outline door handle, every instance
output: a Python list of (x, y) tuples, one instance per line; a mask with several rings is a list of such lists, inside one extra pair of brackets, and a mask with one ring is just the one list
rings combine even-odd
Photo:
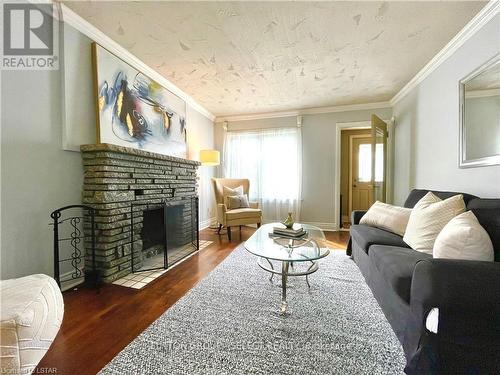
[(353, 187), (357, 187), (357, 185), (353, 185)]

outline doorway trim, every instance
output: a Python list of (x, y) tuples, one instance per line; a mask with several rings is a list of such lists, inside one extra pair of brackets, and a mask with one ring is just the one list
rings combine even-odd
[[(352, 212), (352, 201), (353, 179), (353, 147), (354, 139), (357, 139), (368, 138), (365, 134), (361, 135), (362, 134), (358, 134), (354, 135), (350, 135), (349, 138), (349, 168), (348, 172), (349, 184), (348, 213)], [(360, 127), (359, 130), (365, 129)], [(367, 130), (371, 130), (370, 128), (366, 128)], [(371, 134), (370, 132), (369, 138), (371, 138)], [(343, 129), (340, 131), (345, 130), (347, 129)], [(342, 162), (342, 160), (339, 161)], [(340, 200), (340, 195), (339, 198)], [(339, 214), (340, 216), (340, 211)]]
[[(336, 230), (339, 230), (341, 223), (338, 223), (340, 216), (340, 195), (341, 155), (341, 130), (356, 130), (362, 128), (371, 128), (371, 123), (370, 119), (365, 121), (351, 122), (337, 122), (335, 126), (336, 128), (336, 135), (334, 161), (335, 174), (334, 191), (334, 215), (336, 226)], [(384, 120), (388, 125), (388, 135), (387, 166), (388, 170), (387, 179), (387, 189), (388, 203), (391, 203), (392, 199), (392, 175), (393, 145), (392, 141), (394, 137), (393, 126), (394, 122), (393, 119), (389, 120)]]
[(336, 226), (336, 230), (340, 230), (341, 222), (339, 222), (340, 214), (340, 199), (341, 183), (340, 179), (341, 175), (341, 130), (356, 130), (362, 128), (371, 128), (371, 120), (366, 121), (352, 122), (336, 122), (336, 136), (334, 168), (335, 168), (334, 197), (334, 214)]

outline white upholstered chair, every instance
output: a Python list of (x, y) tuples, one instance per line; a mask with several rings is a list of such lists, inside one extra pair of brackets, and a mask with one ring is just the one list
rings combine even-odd
[(224, 193), (223, 195), (224, 186), (233, 189), (243, 185), (243, 192), (248, 196), (250, 184), (249, 179), (238, 179), (212, 178), (212, 182), (214, 190), (217, 206), (217, 219), (219, 226), (219, 233), (223, 226), (227, 228), (227, 233), (229, 241), (231, 241), (231, 228), (236, 226), (241, 227), (242, 225), (255, 224), (259, 227), (262, 221), (262, 212), (257, 202), (250, 202), (250, 207), (246, 208), (228, 209), (224, 201)]

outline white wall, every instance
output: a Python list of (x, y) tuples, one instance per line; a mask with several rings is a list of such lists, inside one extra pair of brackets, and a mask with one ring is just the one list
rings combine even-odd
[(402, 204), (411, 188), (426, 188), (467, 192), (483, 197), (500, 197), (500, 166), (460, 169), (458, 165), (459, 149), (459, 81), (500, 51), (500, 15), (497, 15), (473, 36), (458, 50), (406, 96), (395, 105), (393, 111), (396, 119), (395, 176), (395, 204)]
[(67, 24), (63, 24), (61, 30), (63, 37), (63, 69), (61, 70), (62, 80), (62, 106), (63, 136), (62, 140), (64, 149), (68, 150), (79, 151), (80, 144), (90, 144), (96, 142), (96, 118), (95, 103), (93, 81), (93, 72), (91, 54), (91, 46), (92, 40), (83, 34)]
[[(64, 205), (81, 203), (83, 172), (80, 152), (62, 150), (64, 125), (80, 127), (73, 135), (72, 140), (81, 143), (95, 143), (94, 103), (92, 96), (92, 78), (89, 74), (90, 50), (90, 40), (67, 26), (64, 30), (74, 43), (66, 52), (64, 68), (58, 71), (1, 71), (1, 215), (0, 279), (18, 277), (34, 273), (53, 274), (52, 228), (49, 224), (51, 211)], [(187, 120), (189, 157), (196, 160), (199, 148), (213, 148), (213, 122), (188, 106)], [(212, 214), (212, 193), (207, 191), (212, 171), (202, 169), (200, 173), (200, 221), (207, 224)]]
[(81, 202), (81, 190), (83, 179), (83, 170), (80, 154), (62, 150), (61, 96), (60, 71), (2, 71), (1, 99), (2, 103), (1, 171), (2, 177), (1, 206), (2, 225), (1, 230), (1, 279), (36, 273), (44, 273), (52, 275), (52, 232), (49, 215), (52, 210), (62, 206)]
[[(199, 160), (199, 151), (205, 149), (214, 149), (214, 125), (212, 121), (199, 113), (188, 106), (187, 115), (188, 132), (187, 135), (189, 159), (194, 160)], [(199, 181), (199, 194), (200, 198), (199, 205), (200, 216), (199, 218), (201, 227), (206, 227), (213, 224), (215, 217), (215, 199), (211, 184), (211, 178), (214, 177), (215, 167), (200, 166), (198, 169)]]
[[(370, 121), (372, 113), (384, 119), (389, 119), (393, 116), (390, 108), (383, 109), (304, 115), (302, 125), (303, 164), (302, 169), (302, 205), (300, 221), (314, 223), (324, 228), (335, 228), (338, 224), (339, 218), (334, 217), (335, 205), (334, 187), (336, 172), (336, 167), (334, 163), (336, 151), (336, 123)], [(254, 120), (228, 122), (228, 130), (238, 130), (277, 127), (296, 126), (296, 117), (285, 117)], [(221, 151), (224, 133), (222, 127), (222, 123), (217, 123), (215, 127), (215, 145)]]

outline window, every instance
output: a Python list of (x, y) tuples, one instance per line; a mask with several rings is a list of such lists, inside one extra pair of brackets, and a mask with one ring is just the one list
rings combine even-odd
[(248, 178), (250, 182), (250, 201), (257, 201), (261, 203), (265, 220), (282, 220), (288, 211), (293, 212), (296, 220), (299, 216), (300, 207), (301, 163), (301, 135), (300, 128), (284, 128), (265, 129), (254, 131), (247, 131), (227, 132), (224, 150), (224, 176), (230, 178)]
[[(372, 164), (371, 155), (371, 144), (359, 144), (358, 169), (358, 182), (371, 182), (371, 162)], [(375, 153), (376, 151), (375, 160), (375, 182), (383, 182), (383, 144), (376, 144)]]

